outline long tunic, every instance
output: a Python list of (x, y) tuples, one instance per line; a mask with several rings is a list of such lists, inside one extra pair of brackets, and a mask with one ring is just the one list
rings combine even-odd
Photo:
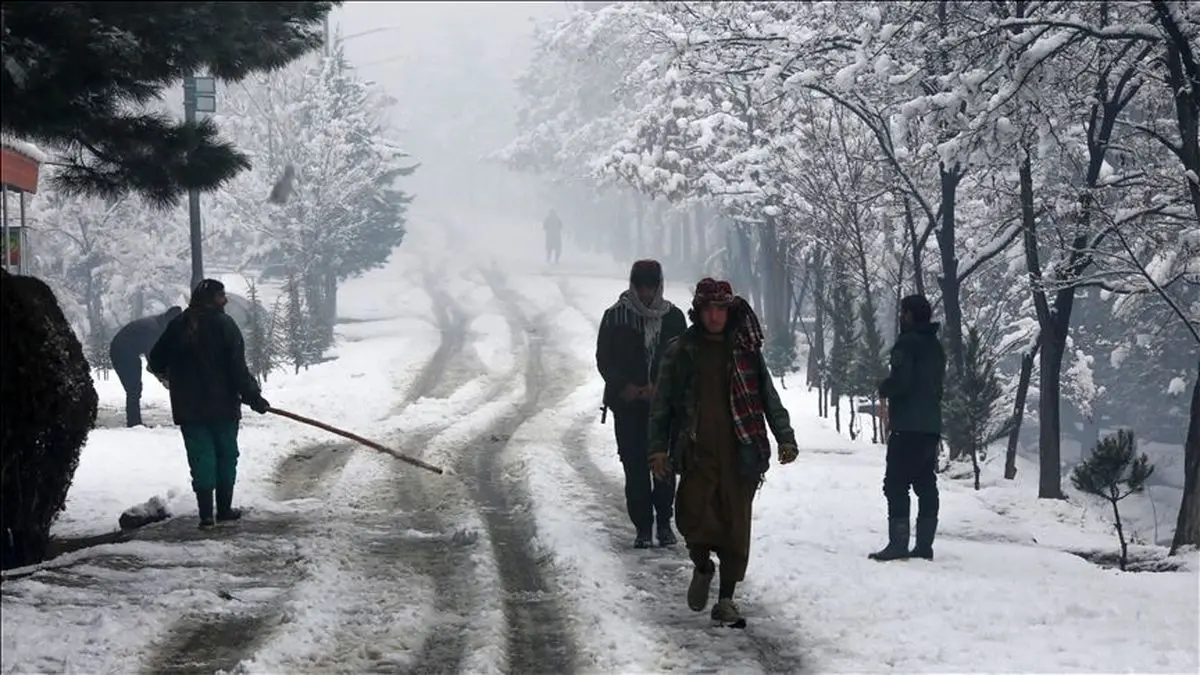
[(690, 548), (700, 547), (712, 549), (720, 556), (723, 576), (728, 575), (739, 581), (743, 578), (749, 555), (753, 498), (757, 487), (757, 478), (740, 475), (738, 468), (738, 449), (730, 401), (732, 355), (721, 336), (707, 336), (698, 346), (696, 361), (697, 410), (695, 441), (683, 448), (685, 469), (677, 492), (676, 511), (677, 527)]

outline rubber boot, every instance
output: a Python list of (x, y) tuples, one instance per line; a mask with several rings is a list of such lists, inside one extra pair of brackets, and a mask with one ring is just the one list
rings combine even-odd
[(692, 579), (689, 585), (687, 593), (687, 603), (690, 609), (697, 612), (703, 611), (707, 605), (715, 572), (715, 565), (710, 564), (709, 570), (705, 573), (698, 567), (694, 567)]
[(910, 553), (911, 557), (929, 560), (933, 560), (933, 543), (935, 536), (938, 522), (936, 518), (922, 518), (918, 517), (915, 524), (915, 544)]
[(214, 495), (212, 491), (197, 491), (196, 494), (200, 520), (199, 527), (202, 529), (207, 529), (215, 526), (214, 517)]
[(885, 561), (905, 559), (909, 557), (910, 522), (907, 518), (901, 519), (897, 518), (889, 520), (888, 530), (889, 540), (887, 546), (879, 551), (869, 554), (868, 558), (879, 561)]
[(236, 521), (240, 519), (242, 515), (241, 509), (232, 508), (233, 486), (228, 487), (218, 487), (216, 491), (216, 520), (219, 522), (227, 522)]

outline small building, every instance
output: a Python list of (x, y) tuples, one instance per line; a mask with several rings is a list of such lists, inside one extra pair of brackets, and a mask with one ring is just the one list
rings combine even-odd
[[(0, 265), (10, 273), (23, 275), (27, 270), (27, 258), (24, 254), (27, 237), (26, 208), (27, 195), (34, 195), (37, 191), (41, 164), (46, 161), (46, 156), (33, 144), (0, 135), (0, 220), (2, 224), (2, 238), (0, 242)], [(15, 214), (11, 197), (15, 193), (16, 197)]]

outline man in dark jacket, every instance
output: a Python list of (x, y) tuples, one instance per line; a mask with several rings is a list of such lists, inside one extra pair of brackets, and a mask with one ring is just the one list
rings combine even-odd
[[(879, 384), (880, 396), (888, 400), (889, 432), (883, 490), (888, 503), (889, 537), (888, 546), (868, 557), (883, 561), (914, 557), (933, 559), (932, 547), (938, 520), (939, 498), (935, 475), (942, 422), (942, 401), (944, 388), (945, 354), (938, 337), (939, 323), (931, 322), (932, 308), (925, 296), (911, 295), (901, 300), (901, 331), (890, 354), (890, 375)], [(910, 486), (918, 499), (918, 515), (916, 521), (915, 546), (909, 551), (910, 523)]]
[(246, 363), (244, 342), (240, 330), (223, 309), (227, 300), (223, 285), (216, 280), (205, 279), (194, 289), (187, 310), (170, 322), (149, 355), (148, 369), (167, 383), (170, 391), (173, 419), (182, 433), (199, 510), (201, 529), (214, 526), (214, 494), (215, 490), (215, 522), (237, 521), (241, 516), (240, 510), (232, 508), (238, 453), (237, 437), (243, 402), (262, 415), (270, 409)]
[(141, 425), (140, 397), (142, 392), (142, 356), (147, 355), (170, 321), (182, 313), (181, 307), (173, 306), (161, 315), (145, 317), (130, 322), (117, 331), (110, 344), (110, 359), (114, 369), (126, 393), (126, 408), (127, 428)]
[(667, 345), (687, 328), (682, 311), (663, 298), (663, 275), (661, 265), (655, 260), (641, 260), (632, 265), (629, 287), (604, 314), (599, 329), (597, 349), (597, 366), (605, 382), (604, 404), (613, 412), (616, 441), (625, 473), (625, 495), (628, 514), (636, 530), (635, 548), (648, 548), (652, 542), (651, 526), (656, 522), (659, 545), (673, 546), (677, 541), (670, 525), (676, 480), (673, 475), (660, 480), (652, 478), (647, 461), (650, 407), (660, 362)]

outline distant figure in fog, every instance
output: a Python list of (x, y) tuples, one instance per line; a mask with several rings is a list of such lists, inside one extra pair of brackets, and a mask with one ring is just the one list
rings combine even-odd
[(117, 331), (110, 344), (110, 361), (126, 393), (126, 419), (127, 427), (135, 427), (143, 424), (140, 409), (140, 398), (142, 391), (142, 357), (148, 354), (171, 320), (182, 313), (182, 309), (174, 305), (160, 315), (145, 317), (131, 321)]
[[(938, 337), (940, 324), (932, 321), (932, 307), (923, 295), (910, 295), (901, 300), (901, 329), (890, 355), (890, 375), (879, 384), (880, 397), (887, 401), (889, 431), (883, 489), (887, 501), (888, 519), (888, 543), (885, 548), (868, 556), (874, 560), (884, 561), (916, 557), (932, 560), (932, 547), (938, 523), (939, 497), (936, 479), (938, 448), (942, 426), (942, 401), (944, 388), (945, 354)], [(910, 527), (910, 487), (919, 499), (914, 548), (909, 550)]]
[(552, 262), (556, 265), (561, 257), (562, 241), (562, 232), (563, 226), (562, 222), (554, 210), (552, 209), (549, 213), (544, 222), (543, 227), (545, 234), (545, 240), (546, 256), (547, 262)]

